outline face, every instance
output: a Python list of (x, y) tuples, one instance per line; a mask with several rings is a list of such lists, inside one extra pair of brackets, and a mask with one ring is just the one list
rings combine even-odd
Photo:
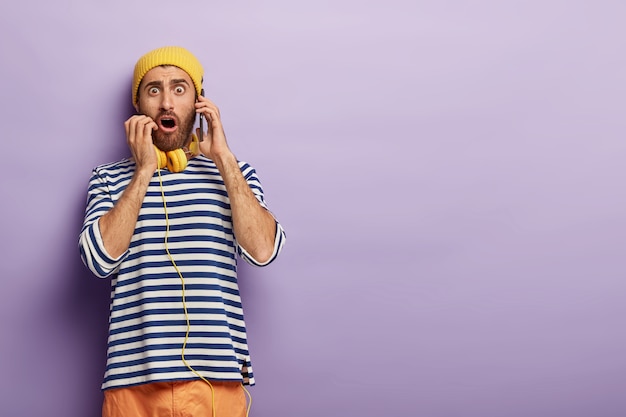
[(135, 107), (138, 112), (152, 118), (158, 126), (158, 130), (153, 133), (153, 142), (160, 149), (167, 152), (185, 146), (190, 139), (196, 115), (195, 109), (196, 93), (194, 85), (188, 74), (180, 68), (173, 66), (160, 66), (152, 69), (145, 74), (138, 88), (138, 102)]

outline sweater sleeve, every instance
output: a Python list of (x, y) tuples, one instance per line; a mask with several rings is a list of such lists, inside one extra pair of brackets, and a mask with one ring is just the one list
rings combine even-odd
[(259, 179), (254, 168), (244, 162), (240, 162), (240, 166), (242, 173), (248, 184), (258, 201), (274, 218), (276, 226), (273, 252), (269, 259), (265, 262), (259, 262), (246, 251), (243, 247), (238, 244), (237, 249), (239, 256), (248, 263), (254, 266), (259, 266), (259, 267), (268, 265), (276, 259), (280, 253), (284, 244), (286, 237), (285, 231), (274, 215), (269, 209), (265, 201), (263, 190)]
[(97, 276), (101, 278), (107, 277), (116, 271), (118, 267), (128, 254), (128, 250), (118, 258), (111, 257), (106, 250), (104, 244), (99, 227), (99, 219), (113, 207), (113, 203), (109, 189), (107, 180), (99, 174), (97, 170), (94, 170), (89, 182), (87, 204), (83, 224), (78, 242), (81, 258), (84, 264)]

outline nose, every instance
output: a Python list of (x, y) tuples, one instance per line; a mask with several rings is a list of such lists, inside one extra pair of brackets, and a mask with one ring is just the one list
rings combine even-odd
[(173, 98), (171, 92), (167, 91), (164, 91), (161, 95), (161, 100), (160, 104), (161, 110), (163, 110), (168, 111), (173, 109)]

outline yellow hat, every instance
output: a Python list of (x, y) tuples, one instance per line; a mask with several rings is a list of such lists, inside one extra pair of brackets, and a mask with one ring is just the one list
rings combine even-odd
[(203, 75), (203, 67), (194, 55), (185, 48), (174, 46), (167, 46), (150, 51), (142, 56), (137, 62), (134, 70), (132, 96), (133, 104), (137, 104), (137, 94), (140, 83), (146, 73), (157, 66), (166, 65), (172, 65), (178, 67), (186, 72), (190, 77), (194, 84), (197, 94), (201, 95)]

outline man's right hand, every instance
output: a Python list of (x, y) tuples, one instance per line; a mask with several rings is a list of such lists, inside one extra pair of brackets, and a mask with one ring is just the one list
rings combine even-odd
[(129, 118), (125, 123), (126, 132), (128, 145), (136, 162), (135, 173), (119, 199), (109, 211), (100, 217), (99, 222), (100, 230), (105, 248), (109, 255), (114, 258), (121, 256), (129, 247), (144, 198), (151, 179), (157, 168), (157, 155), (152, 140), (152, 131), (159, 128), (150, 117), (143, 115), (136, 115)]
[(144, 172), (152, 176), (156, 170), (158, 162), (157, 155), (154, 148), (152, 138), (152, 132), (157, 130), (158, 126), (149, 116), (143, 115), (133, 115), (124, 123), (126, 132), (128, 146), (136, 163), (136, 172)]

